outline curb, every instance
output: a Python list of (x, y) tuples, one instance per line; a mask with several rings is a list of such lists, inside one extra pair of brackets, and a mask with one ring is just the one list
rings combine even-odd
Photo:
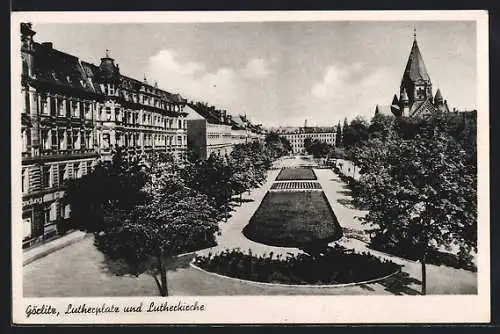
[(273, 283), (261, 282), (242, 279), (223, 275), (208, 271), (201, 268), (194, 264), (194, 258), (190, 265), (191, 267), (199, 271), (215, 277), (229, 279), (237, 282), (256, 285), (274, 287), (299, 288), (313, 288), (317, 289), (334, 288), (350, 287), (355, 286), (374, 283), (384, 280), (393, 276), (401, 272), (401, 268), (392, 273), (381, 277), (365, 281), (349, 283), (340, 284), (320, 285), (293, 284)]
[[(82, 232), (80, 235), (59, 244), (52, 247), (49, 247), (45, 250), (33, 255), (34, 256), (27, 256), (25, 259), (23, 253), (23, 266), (25, 266), (50, 254), (77, 242), (78, 242), (90, 235)], [(50, 241), (49, 243), (46, 245), (50, 245)], [(43, 245), (39, 246), (43, 248)]]

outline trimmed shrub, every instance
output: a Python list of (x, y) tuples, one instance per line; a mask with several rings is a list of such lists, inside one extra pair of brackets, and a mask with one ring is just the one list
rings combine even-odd
[(274, 246), (293, 247), (302, 249), (309, 253), (321, 252), (329, 243), (342, 238), (342, 230), (323, 192), (317, 191), (289, 192), (268, 192), (258, 209), (243, 230), (243, 234), (250, 240)]

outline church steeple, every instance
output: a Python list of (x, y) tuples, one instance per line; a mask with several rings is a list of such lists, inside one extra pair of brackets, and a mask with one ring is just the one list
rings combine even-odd
[(403, 75), (401, 83), (400, 92), (402, 95), (403, 90), (406, 90), (410, 105), (417, 101), (423, 101), (428, 99), (432, 100), (432, 84), (421, 54), (417, 41), (416, 34), (416, 30), (414, 30), (413, 37), (413, 42), (409, 57)]

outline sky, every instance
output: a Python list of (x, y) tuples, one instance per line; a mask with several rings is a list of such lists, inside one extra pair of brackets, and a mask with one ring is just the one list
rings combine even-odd
[(477, 108), (476, 85), (477, 68), (476, 57), (476, 26), (474, 21), (385, 22), (369, 21), (324, 21), (320, 22), (252, 22), (230, 23), (182, 23), (50, 24), (33, 22), (33, 28), (36, 32), (35, 40), (39, 42), (53, 42), (55, 48), (98, 65), (106, 49), (119, 65), (121, 73), (140, 80), (145, 76), (150, 83), (157, 82), (159, 87), (173, 93), (179, 93), (190, 100), (203, 101), (234, 114), (246, 114), (252, 121), (268, 126), (302, 126), (306, 118), (309, 126), (330, 126), (357, 116), (372, 118), (376, 104), (390, 104), (394, 94), (398, 94), (401, 79), (413, 41), (413, 28), (435, 92), (439, 87), (450, 108), (470, 109)]

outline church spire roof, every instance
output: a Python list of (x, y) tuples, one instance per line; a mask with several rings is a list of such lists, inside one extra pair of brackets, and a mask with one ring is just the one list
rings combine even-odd
[(403, 77), (409, 79), (413, 82), (421, 81), (430, 82), (430, 78), (426, 68), (420, 51), (418, 45), (415, 32), (414, 33), (414, 39), (413, 43), (408, 60), (404, 73)]
[(442, 95), (440, 89), (438, 88), (436, 93), (435, 96), (434, 100), (437, 102), (442, 102), (444, 100)]

